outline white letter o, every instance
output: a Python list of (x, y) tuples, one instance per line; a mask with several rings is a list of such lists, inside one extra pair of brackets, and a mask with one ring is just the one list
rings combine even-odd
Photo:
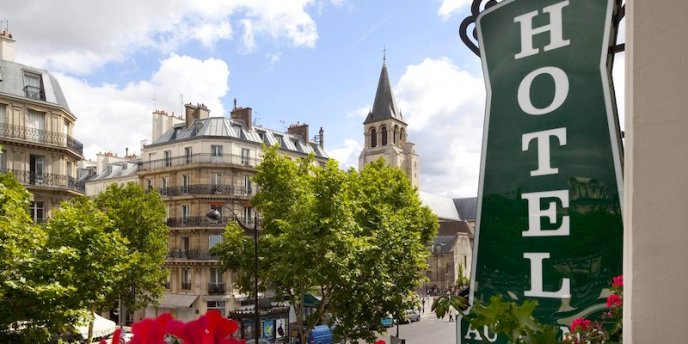
[[(569, 82), (566, 73), (558, 67), (543, 67), (535, 70), (526, 75), (519, 85), (517, 97), (520, 108), (525, 112), (531, 115), (540, 115), (549, 113), (555, 110), (561, 106), (567, 97), (569, 89)], [(530, 93), (531, 85), (535, 77), (545, 73), (550, 75), (554, 81), (555, 94), (551, 104), (544, 108), (541, 109), (535, 108), (531, 102)]]

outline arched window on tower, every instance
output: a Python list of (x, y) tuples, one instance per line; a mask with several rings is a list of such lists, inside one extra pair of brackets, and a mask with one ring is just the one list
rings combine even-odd
[(400, 134), (399, 139), (402, 144), (406, 139), (406, 134), (404, 128), (401, 128), (400, 130)]
[(394, 126), (393, 139), (393, 144), (397, 144), (398, 143), (399, 135), (399, 129), (398, 125), (396, 125)]
[(377, 132), (375, 128), (371, 128), (370, 131), (370, 147), (373, 148), (377, 146)]
[(381, 126), (380, 131), (381, 129), (381, 142), (382, 146), (388, 145), (387, 144), (387, 131), (386, 126)]

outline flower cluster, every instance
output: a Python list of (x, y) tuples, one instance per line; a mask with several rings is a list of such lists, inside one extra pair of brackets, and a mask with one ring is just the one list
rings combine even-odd
[(588, 344), (605, 343), (621, 343), (622, 318), (623, 314), (623, 276), (614, 277), (610, 288), (611, 292), (606, 301), (609, 311), (602, 316), (604, 320), (604, 326), (601, 322), (580, 318), (575, 319), (570, 326), (570, 334), (564, 338), (563, 343), (568, 344), (580, 344), (584, 343)]
[[(188, 344), (242, 344), (246, 341), (236, 339), (231, 336), (238, 328), (238, 324), (236, 321), (222, 317), (218, 311), (209, 311), (204, 315), (193, 321), (186, 323), (173, 319), (169, 313), (165, 313), (154, 319), (148, 318), (136, 323), (132, 324), (132, 331), (134, 335), (131, 342), (133, 344), (162, 344), (166, 343), (166, 338), (173, 337), (179, 340), (177, 342)], [(114, 335), (111, 344), (118, 344), (120, 335), (119, 329)], [(104, 340), (100, 344), (108, 344)]]

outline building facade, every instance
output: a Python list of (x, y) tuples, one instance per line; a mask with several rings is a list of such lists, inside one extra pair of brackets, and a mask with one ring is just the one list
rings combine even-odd
[(123, 185), (130, 182), (139, 183), (138, 173), (138, 166), (140, 161), (136, 155), (125, 154), (125, 156), (120, 157), (110, 152), (100, 153), (96, 155), (96, 161), (86, 160), (82, 160), (79, 164), (79, 182), (84, 185), (84, 189), (87, 196), (94, 197), (106, 190), (110, 184), (116, 184)]
[[(184, 121), (164, 120), (171, 116), (159, 112), (153, 113), (154, 133), (161, 133), (151, 144), (144, 145), (138, 171), (139, 179), (145, 189), (160, 192), (167, 208), (167, 223), (171, 230), (169, 241), (169, 254), (165, 268), (168, 272), (167, 290), (158, 307), (148, 307), (144, 316), (154, 316), (163, 312), (170, 312), (177, 318), (183, 320), (193, 319), (211, 309), (219, 310), (224, 315), (240, 306), (246, 295), (241, 295), (232, 288), (232, 275), (228, 272), (223, 272), (216, 256), (209, 250), (222, 240), (223, 230), (234, 215), (249, 226), (253, 226), (255, 211), (249, 202), (257, 191), (252, 179), (260, 162), (263, 145), (272, 146), (277, 145), (282, 153), (294, 158), (314, 154), (317, 162), (324, 163), (328, 158), (323, 148), (322, 127), (317, 142), (309, 139), (308, 124), (292, 125), (286, 133), (254, 125), (251, 108), (234, 108), (230, 118), (209, 116), (210, 110), (203, 105), (186, 104)], [(210, 220), (206, 215), (213, 208), (221, 212), (223, 218), (219, 221)]]
[(77, 181), (77, 163), (83, 159), (83, 145), (73, 137), (74, 128), (76, 117), (70, 110), (57, 79), (47, 71), (18, 63), (14, 61), (14, 39), (6, 30), (0, 33), (0, 143), (2, 150), (0, 157), (0, 172), (11, 173), (35, 196), (29, 208), (32, 218), (39, 223), (43, 222), (61, 202), (75, 196), (84, 194), (84, 186)]

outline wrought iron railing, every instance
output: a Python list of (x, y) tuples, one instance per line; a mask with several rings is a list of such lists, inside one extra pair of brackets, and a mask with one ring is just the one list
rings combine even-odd
[[(193, 216), (195, 217), (190, 217), (168, 218), (166, 222), (169, 227), (225, 227), (228, 222), (234, 221), (232, 216), (223, 216), (221, 220), (218, 221), (210, 219), (205, 216)], [(240, 216), (239, 220), (241, 220), (245, 225), (249, 227), (253, 226), (254, 218), (247, 219)]]
[(233, 165), (251, 167), (255, 167), (260, 162), (259, 159), (240, 155), (222, 155), (218, 156), (207, 153), (201, 153), (199, 154), (195, 154), (172, 157), (164, 159), (152, 160), (140, 162), (138, 167), (139, 171), (147, 171), (170, 167), (199, 164), (212, 164)]
[(28, 98), (35, 100), (41, 100), (45, 101), (45, 94), (42, 88), (41, 87), (26, 85), (24, 88), (25, 96)]
[(30, 185), (50, 187), (64, 188), (76, 191), (80, 193), (85, 193), (85, 185), (74, 178), (70, 176), (56, 174), (14, 169), (0, 169), (0, 173), (12, 173), (17, 179), (21, 183), (25, 185)]
[(181, 289), (186, 290), (190, 290), (191, 288), (191, 282), (182, 282), (181, 285)]
[(208, 294), (211, 295), (216, 295), (225, 294), (225, 284), (223, 283), (209, 283), (208, 286)]
[(177, 259), (205, 260), (217, 260), (218, 256), (210, 251), (196, 250), (187, 250), (173, 249), (168, 251), (168, 258)]
[(157, 188), (158, 192), (164, 197), (171, 197), (189, 195), (214, 195), (237, 196), (253, 196), (253, 190), (251, 187), (239, 186), (224, 184), (192, 184), (187, 186), (181, 186), (162, 188)]
[(66, 134), (57, 132), (49, 131), (22, 126), (12, 125), (4, 123), (0, 123), (0, 137), (12, 139), (17, 139), (37, 143), (54, 145), (66, 147), (76, 152), (80, 155), (83, 155), (83, 144), (70, 136)]

